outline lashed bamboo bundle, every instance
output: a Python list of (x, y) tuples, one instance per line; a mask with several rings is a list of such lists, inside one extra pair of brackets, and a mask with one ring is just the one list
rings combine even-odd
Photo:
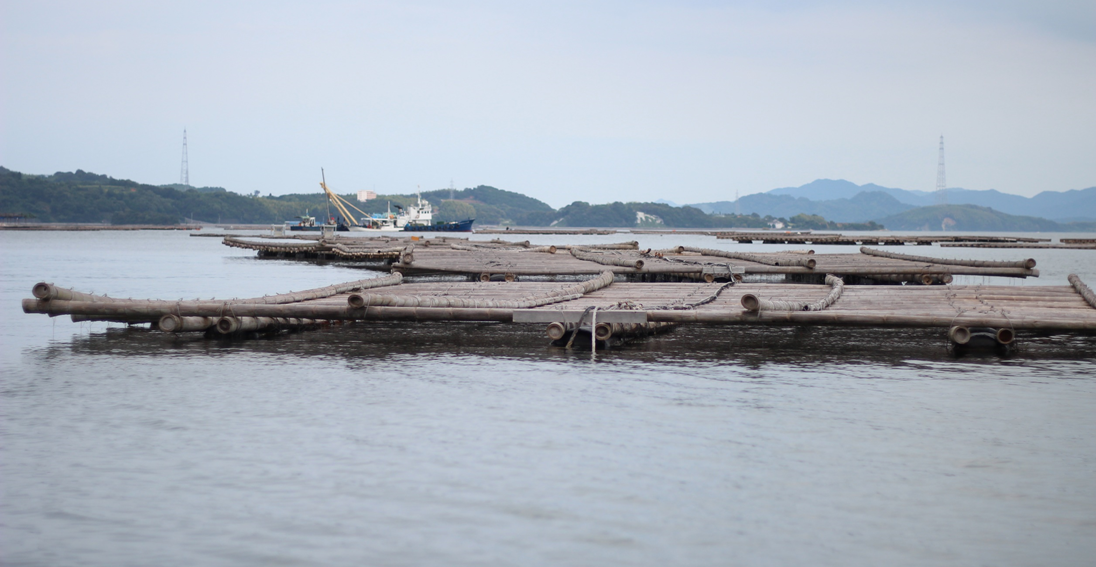
[(754, 312), (761, 311), (822, 311), (831, 305), (841, 297), (844, 288), (843, 281), (829, 273), (826, 277), (826, 284), (831, 286), (831, 292), (824, 298), (815, 302), (776, 300), (767, 300), (759, 299), (755, 294), (747, 294), (742, 296), (741, 301), (742, 306), (748, 311)]
[(578, 248), (590, 250), (638, 250), (638, 241), (631, 241), (627, 242), (618, 243), (598, 244), (568, 245), (564, 247), (568, 249)]
[(242, 240), (234, 237), (225, 237), (222, 242), (226, 246), (238, 248), (264, 251), (285, 252), (300, 252), (315, 251), (322, 245), (319, 241), (301, 242), (265, 242), (259, 243)]
[(1084, 284), (1076, 274), (1070, 274), (1067, 279), (1073, 287), (1085, 300), (1088, 304), (1094, 308), (1096, 308), (1096, 294), (1085, 284)]
[(507, 246), (513, 246), (525, 248), (529, 248), (531, 243), (527, 240), (522, 242), (511, 242), (496, 238), (491, 240), (490, 243), (502, 245)]
[(722, 257), (749, 261), (757, 263), (775, 266), (794, 266), (805, 267), (809, 269), (814, 269), (816, 265), (816, 260), (812, 258), (805, 258), (800, 255), (790, 256), (762, 255), (739, 252), (735, 252), (713, 249), (682, 246), (677, 247), (685, 251), (694, 252), (707, 256)]
[(331, 246), (331, 252), (340, 257), (352, 259), (376, 259), (399, 258), (404, 248), (353, 248), (344, 244), (336, 243)]
[[(325, 298), (348, 292), (401, 284), (402, 276), (397, 273), (382, 277), (361, 280), (298, 292), (266, 296), (257, 298), (220, 301), (187, 301), (121, 300), (83, 294), (54, 286), (56, 298), (44, 299), (24, 299), (22, 305), (25, 313), (44, 313), (52, 315), (76, 315), (81, 320), (96, 320), (138, 322), (156, 322), (166, 315), (220, 317), (242, 305), (266, 305), (271, 306), (284, 305)], [(37, 284), (34, 289), (42, 293), (42, 284)], [(277, 309), (271, 315), (278, 316)], [(73, 299), (60, 299), (67, 296)]]
[(593, 252), (585, 248), (571, 247), (570, 251), (573, 256), (581, 260), (590, 261), (604, 265), (611, 265), (625, 267), (632, 267), (637, 270), (642, 270), (645, 264), (642, 259), (631, 259), (598, 252)]
[(612, 284), (614, 277), (611, 271), (604, 271), (597, 277), (565, 287), (517, 299), (503, 300), (448, 296), (383, 295), (379, 294), (352, 294), (347, 298), (348, 305), (355, 310), (373, 306), (388, 307), (439, 307), (501, 309), (516, 309), (531, 308), (576, 299), (587, 293), (601, 289)]
[(215, 325), (216, 319), (212, 317), (183, 317), (173, 314), (169, 314), (161, 317), (158, 323), (158, 328), (162, 331), (175, 333), (184, 332), (203, 331)]
[(936, 264), (968, 266), (973, 267), (1004, 267), (1021, 268), (1029, 270), (1035, 268), (1036, 262), (1033, 258), (1017, 261), (964, 260), (958, 259), (939, 258), (906, 254), (877, 250), (861, 246), (860, 252), (867, 255), (910, 261)]

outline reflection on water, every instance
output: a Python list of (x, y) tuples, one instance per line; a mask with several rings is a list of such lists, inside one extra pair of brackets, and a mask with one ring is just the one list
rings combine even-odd
[[(591, 361), (589, 344), (582, 339), (569, 349), (551, 345), (541, 326), (492, 323), (435, 323), (358, 322), (306, 331), (229, 337), (200, 333), (166, 334), (140, 326), (111, 328), (25, 350), (25, 355), (46, 360), (65, 354), (150, 357), (161, 358), (200, 356), (224, 357), (240, 353), (348, 361), (416, 360), (425, 363), (447, 356), (480, 357), (501, 360)], [(808, 365), (853, 365), (868, 362), (902, 367), (908, 360), (952, 361), (959, 359), (995, 364), (1020, 364), (1040, 360), (1096, 360), (1096, 336), (1021, 333), (1008, 353), (991, 349), (956, 353), (941, 329), (875, 329), (787, 327), (731, 327), (682, 325), (666, 333), (619, 342), (599, 351), (593, 359), (611, 369), (623, 365), (646, 363), (672, 365), (743, 365), (757, 367), (767, 364)]]

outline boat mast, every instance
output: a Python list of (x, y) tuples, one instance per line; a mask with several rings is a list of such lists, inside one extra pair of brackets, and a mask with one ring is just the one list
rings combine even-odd
[[(327, 203), (327, 216), (325, 216), (323, 224), (327, 224), (328, 220), (331, 218), (330, 213), (330, 197), (328, 197)], [(325, 180), (324, 168), (321, 168), (321, 172), (322, 184), (326, 194), (327, 190)]]

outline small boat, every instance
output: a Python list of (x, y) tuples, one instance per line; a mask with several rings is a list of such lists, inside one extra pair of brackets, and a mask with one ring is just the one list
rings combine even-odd
[(284, 225), (284, 229), (288, 231), (322, 232), (323, 231), (347, 231), (348, 227), (343, 223), (336, 223), (333, 216), (330, 224), (317, 224), (315, 217), (308, 215), (306, 209), (306, 214), (301, 216), (297, 217), (298, 221), (285, 221)]

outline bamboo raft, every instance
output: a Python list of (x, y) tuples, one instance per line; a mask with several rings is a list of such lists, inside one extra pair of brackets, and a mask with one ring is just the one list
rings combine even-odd
[(1069, 276), (1070, 286), (1034, 286), (1030, 287), (967, 285), (886, 287), (845, 285), (840, 278), (828, 274), (823, 285), (689, 282), (655, 284), (620, 282), (607, 270), (580, 282), (405, 282), (400, 273), (305, 291), (257, 298), (220, 301), (132, 300), (82, 293), (43, 282), (32, 287), (32, 298), (22, 300), (23, 312), (54, 316), (69, 315), (75, 321), (113, 321), (133, 324), (146, 323), (166, 333), (206, 332), (208, 336), (235, 335), (247, 336), (349, 321), (393, 320), (412, 321), (473, 321), (548, 325), (545, 332), (552, 340), (572, 342), (582, 332), (595, 341), (659, 332), (674, 324), (699, 323), (718, 325), (924, 327), (947, 329), (953, 343), (962, 345), (987, 329), (999, 344), (1011, 344), (1017, 331), (1096, 333), (1096, 295), (1077, 276)]
[(694, 281), (714, 282), (757, 276), (761, 277), (782, 276), (787, 280), (805, 283), (823, 283), (826, 274), (838, 275), (853, 284), (896, 283), (947, 284), (957, 275), (1015, 277), (1038, 277), (1034, 259), (991, 262), (967, 260), (948, 260), (861, 248), (860, 254), (815, 254), (811, 251), (785, 251), (773, 253), (750, 253), (680, 246), (663, 250), (639, 250), (636, 242), (597, 245), (547, 246), (497, 239), (490, 241), (460, 241), (368, 239), (317, 240), (311, 241), (266, 240), (259, 242), (227, 237), (224, 245), (257, 251), (261, 257), (281, 257), (335, 259), (372, 262), (373, 266), (410, 276), (447, 276), (460, 279), (487, 281), (537, 277), (570, 278), (587, 277), (608, 270), (624, 279), (639, 282)]
[(969, 235), (927, 236), (891, 235), (862, 235), (848, 236), (840, 234), (828, 233), (779, 232), (721, 232), (716, 235), (718, 239), (733, 240), (740, 243), (791, 244), (863, 245), (930, 245), (940, 243), (973, 242), (1000, 243), (1025, 243), (1050, 242), (1050, 238), (1041, 238)]
[(979, 235), (951, 235), (929, 236), (897, 235), (845, 235), (837, 233), (816, 233), (812, 231), (756, 231), (688, 229), (577, 229), (524, 227), (507, 229), (491, 228), (476, 229), (477, 234), (513, 234), (562, 235), (652, 234), (671, 235), (703, 235), (745, 243), (782, 244), (874, 245), (930, 245), (947, 242), (1027, 243), (1050, 242), (1050, 238)]
[(1096, 242), (1088, 243), (1067, 243), (1063, 238), (1061, 243), (992, 243), (988, 242), (982, 243), (943, 243), (939, 245), (943, 247), (984, 248), (1007, 248), (1018, 249), (1022, 248), (1041, 249), (1060, 249), (1083, 250), (1096, 250)]

